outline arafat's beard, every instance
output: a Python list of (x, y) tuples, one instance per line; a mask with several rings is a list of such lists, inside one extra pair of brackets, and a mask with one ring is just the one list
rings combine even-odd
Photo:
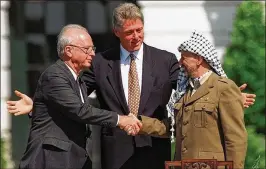
[(187, 70), (188, 74), (188, 76), (193, 78), (197, 77), (197, 68), (193, 68), (189, 70)]

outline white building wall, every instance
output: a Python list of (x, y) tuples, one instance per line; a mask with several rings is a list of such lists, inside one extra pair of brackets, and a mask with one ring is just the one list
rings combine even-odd
[(188, 38), (193, 30), (197, 30), (205, 34), (207, 38), (213, 42), (217, 49), (219, 57), (221, 60), (225, 48), (228, 44), (230, 39), (230, 33), (232, 29), (232, 25), (235, 14), (236, 8), (241, 1), (171, 1), (137, 1), (141, 5), (144, 16), (145, 28), (145, 42), (150, 45), (154, 46), (161, 49), (164, 49), (173, 53), (179, 58), (181, 56), (177, 50), (178, 45)]

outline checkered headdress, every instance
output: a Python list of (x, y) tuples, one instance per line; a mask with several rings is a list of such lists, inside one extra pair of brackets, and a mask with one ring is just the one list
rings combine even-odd
[[(220, 76), (227, 77), (218, 58), (217, 52), (216, 51), (214, 47), (210, 42), (210, 41), (205, 38), (202, 34), (196, 31), (193, 31), (192, 35), (189, 40), (186, 41), (181, 44), (178, 48), (178, 52), (187, 51), (203, 57), (206, 61), (212, 68), (214, 72), (218, 74)], [(173, 112), (174, 104), (177, 101), (182, 97), (185, 92), (188, 85), (188, 76), (183, 66), (181, 66), (180, 69), (177, 82), (177, 90), (173, 93), (167, 106), (168, 110), (168, 112)]]
[(220, 76), (226, 77), (226, 75), (218, 58), (218, 56), (214, 46), (212, 45), (210, 41), (209, 41), (201, 34), (195, 31), (194, 31), (190, 39), (182, 43), (178, 48), (178, 52), (187, 51), (203, 57), (212, 68), (214, 72), (218, 74)]

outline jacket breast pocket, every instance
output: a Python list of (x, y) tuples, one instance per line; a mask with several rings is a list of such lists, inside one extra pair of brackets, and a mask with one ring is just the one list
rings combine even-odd
[(69, 142), (55, 138), (49, 137), (45, 137), (43, 142), (42, 145), (44, 149), (48, 149), (54, 151), (69, 151), (71, 147), (72, 144)]
[(215, 125), (217, 121), (216, 118), (216, 108), (215, 104), (211, 103), (195, 103), (193, 116), (192, 119), (194, 126), (198, 128), (203, 128), (216, 126)]

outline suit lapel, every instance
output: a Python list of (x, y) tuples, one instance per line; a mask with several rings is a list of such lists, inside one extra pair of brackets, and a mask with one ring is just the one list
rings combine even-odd
[(143, 111), (150, 94), (150, 92), (152, 88), (154, 80), (154, 78), (152, 74), (154, 65), (154, 61), (151, 55), (149, 48), (150, 47), (145, 44), (143, 44), (143, 66), (142, 79), (141, 94), (140, 98), (139, 113), (140, 115)]
[(189, 86), (186, 91), (186, 92), (183, 97), (184, 104), (185, 102), (186, 104), (189, 100), (191, 96), (191, 92), (192, 90), (190, 86)]
[(118, 48), (111, 54), (114, 55), (110, 57), (113, 59), (110, 59), (108, 64), (109, 68), (109, 71), (107, 75), (107, 79), (109, 82), (114, 91), (117, 98), (122, 106), (126, 115), (127, 113), (128, 115), (129, 111), (124, 93), (121, 76), (120, 59), (120, 48)]
[(188, 99), (187, 104), (191, 103), (199, 99), (209, 93), (209, 90), (214, 87), (213, 82), (214, 76), (215, 78), (215, 73), (212, 73), (208, 79), (204, 84), (200, 86), (198, 90)]
[(58, 60), (57, 60), (56, 64), (62, 69), (63, 69), (67, 76), (70, 80), (73, 86), (74, 86), (74, 90), (78, 95), (80, 98), (81, 98), (78, 86), (76, 80), (75, 81), (74, 77), (69, 69), (64, 62), (60, 59)]

